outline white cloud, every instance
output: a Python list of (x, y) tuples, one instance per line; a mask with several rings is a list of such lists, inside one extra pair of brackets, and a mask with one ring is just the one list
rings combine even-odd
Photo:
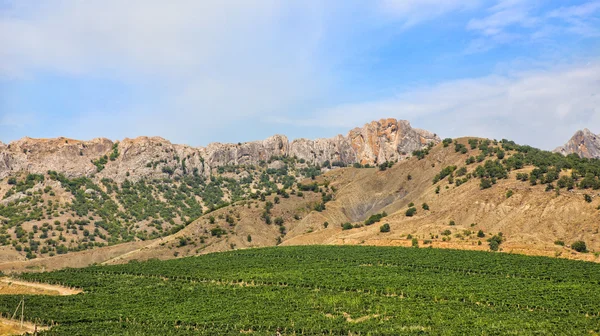
[(483, 52), (504, 45), (512, 44), (517, 42), (524, 43), (544, 43), (549, 41), (553, 44), (557, 44), (556, 37), (566, 35), (588, 37), (595, 37), (600, 36), (599, 21), (594, 15), (600, 8), (600, 0), (595, 0), (579, 5), (568, 6), (548, 11), (542, 9), (539, 2), (531, 0), (498, 0), (486, 10), (486, 16), (473, 18), (467, 23), (467, 30), (473, 32), (476, 36), (467, 49), (466, 53)]
[(331, 80), (327, 65), (319, 53), (323, 43), (325, 15), (332, 9), (316, 1), (288, 2), (273, 0), (256, 1), (212, 0), (199, 1), (191, 0), (166, 1), (158, 0), (91, 0), (87, 1), (51, 0), (42, 2), (14, 1), (0, 15), (0, 79), (19, 80), (34, 78), (40, 73), (49, 73), (81, 81), (100, 78), (114, 81), (139, 92), (149, 86), (154, 89), (144, 94), (145, 101), (137, 101), (119, 111), (80, 111), (79, 118), (88, 131), (98, 130), (99, 123), (124, 130), (124, 134), (153, 132), (175, 138), (181, 137), (181, 129), (196, 127), (197, 134), (213, 125), (273, 111), (294, 104), (305, 96), (327, 89)]
[(403, 92), (394, 97), (373, 101), (336, 106), (319, 111), (314, 117), (301, 120), (279, 120), (279, 122), (291, 122), (311, 126), (334, 127), (352, 127), (378, 118), (391, 117), (411, 120), (416, 125), (444, 136), (483, 136), (493, 138), (508, 138), (519, 142), (550, 149), (564, 143), (578, 129), (587, 127), (600, 133), (600, 63), (589, 63), (540, 70), (451, 81), (428, 87), (417, 88)]

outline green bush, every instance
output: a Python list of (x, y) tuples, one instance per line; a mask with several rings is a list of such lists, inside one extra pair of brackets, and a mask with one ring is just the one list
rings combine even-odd
[(353, 228), (352, 224), (348, 222), (344, 223), (342, 225), (342, 230), (349, 230)]
[(586, 242), (579, 240), (579, 241), (575, 241), (575, 242), (571, 244), (571, 248), (576, 251), (579, 252), (587, 252)]
[(415, 215), (417, 211), (417, 209), (413, 207), (412, 207), (408, 209), (405, 214), (406, 214), (407, 217), (411, 217)]
[(390, 227), (388, 223), (384, 224), (380, 227), (380, 232), (384, 233), (389, 232), (390, 232)]

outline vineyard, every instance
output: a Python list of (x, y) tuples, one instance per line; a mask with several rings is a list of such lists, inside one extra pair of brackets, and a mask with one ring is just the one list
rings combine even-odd
[[(423, 248), (340, 246), (314, 246), (310, 247), (284, 247), (242, 250), (166, 261), (155, 260), (111, 266), (96, 266), (45, 273), (21, 274), (23, 280), (62, 284), (83, 289), (83, 294), (59, 297), (28, 296), (25, 319), (42, 322), (55, 327), (44, 333), (50, 335), (207, 335), (238, 334), (273, 335), (279, 330), (282, 334), (311, 335), (484, 334), (596, 334), (600, 332), (600, 265), (586, 262), (495, 253)], [(7, 315), (19, 304), (21, 296), (0, 296), (0, 312)]]

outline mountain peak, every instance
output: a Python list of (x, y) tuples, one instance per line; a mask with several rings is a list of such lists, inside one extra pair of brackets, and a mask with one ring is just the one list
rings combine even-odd
[(572, 154), (576, 154), (582, 157), (589, 158), (600, 158), (600, 136), (594, 133), (587, 128), (582, 129), (584, 130), (578, 130), (568, 142), (564, 145), (553, 150), (564, 155)]

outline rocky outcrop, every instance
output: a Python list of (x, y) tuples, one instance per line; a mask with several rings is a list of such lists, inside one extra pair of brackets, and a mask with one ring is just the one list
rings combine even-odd
[[(383, 119), (352, 130), (345, 136), (339, 135), (332, 138), (311, 140), (305, 139), (297, 139), (290, 142), (286, 136), (275, 135), (264, 140), (233, 144), (212, 143), (205, 147), (195, 147), (173, 144), (161, 137), (141, 137), (114, 142), (104, 138), (82, 141), (64, 138), (46, 139), (23, 138), (7, 145), (0, 143), (0, 178), (22, 171), (34, 173), (43, 173), (49, 170), (59, 171), (69, 177), (93, 176), (121, 181), (127, 178), (134, 180), (142, 178), (160, 178), (166, 175), (179, 176), (190, 174), (208, 175), (216, 167), (228, 165), (254, 165), (274, 157), (292, 156), (310, 163), (321, 164), (326, 161), (334, 162), (372, 164), (402, 159), (431, 142), (436, 143), (441, 142), (438, 136), (426, 131), (412, 128), (407, 120)], [(111, 156), (115, 147), (118, 154)]]
[(586, 128), (586, 129), (577, 131), (573, 137), (563, 146), (557, 148), (553, 151), (560, 153), (564, 155), (573, 154), (577, 154), (581, 157), (590, 158), (600, 158), (600, 135), (596, 135)]

